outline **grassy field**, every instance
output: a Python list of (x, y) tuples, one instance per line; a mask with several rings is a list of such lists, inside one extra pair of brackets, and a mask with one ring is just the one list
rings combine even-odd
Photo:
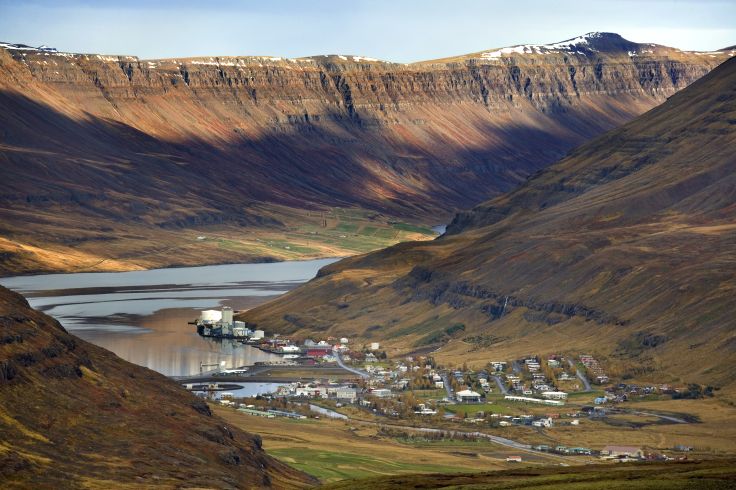
[[(258, 434), (263, 438), (263, 445), (267, 453), (328, 483), (348, 479), (375, 476), (433, 472), (452, 473), (509, 468), (513, 465), (505, 461), (507, 456), (520, 453), (489, 442), (404, 440), (400, 438), (382, 435), (377, 426), (354, 421), (346, 422), (326, 419), (306, 420), (270, 419), (245, 415), (229, 408), (214, 407), (214, 411), (229, 423)], [(543, 455), (524, 453), (524, 459), (535, 465), (560, 463)]]
[(463, 469), (457, 466), (444, 466), (430, 463), (420, 464), (412, 463), (406, 460), (402, 461), (374, 456), (351, 453), (299, 448), (282, 448), (269, 451), (269, 454), (294, 467), (320, 479), (324, 482), (336, 481), (340, 480), (406, 473), (417, 473), (456, 472)]
[(468, 417), (473, 417), (478, 412), (505, 414), (517, 413), (508, 404), (488, 403), (483, 403), (479, 404), (464, 404), (448, 405), (445, 411), (454, 413), (460, 416), (464, 414)]

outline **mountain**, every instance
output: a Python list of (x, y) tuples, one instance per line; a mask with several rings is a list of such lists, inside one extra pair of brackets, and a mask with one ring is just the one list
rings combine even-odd
[(207, 404), (162, 375), (122, 360), (110, 352), (68, 334), (57, 321), (30, 308), (21, 296), (0, 286), (0, 444), (0, 478), (3, 488), (59, 488), (148, 486), (217, 488), (302, 487), (315, 481), (264, 454), (259, 437), (231, 427), (218, 417), (212, 415)]
[[(400, 65), (358, 56), (333, 55), (291, 59), (275, 57), (221, 57), (151, 60), (130, 57), (63, 53), (51, 48), (0, 43), (0, 163), (4, 185), (0, 195), (0, 273), (72, 270), (113, 270), (292, 257), (283, 250), (306, 250), (301, 256), (346, 255), (345, 236), (317, 237), (322, 215), (341, 207), (363, 217), (368, 228), (398, 222), (436, 224), (450, 219), (454, 213), (517, 187), (530, 175), (562, 157), (569, 149), (654, 107), (731, 56), (735, 51), (687, 52), (656, 45), (632, 43), (613, 33), (592, 33), (566, 42), (497, 49), (445, 60)], [(218, 240), (196, 241), (196, 236), (218, 235)], [(286, 237), (293, 237), (291, 245), (273, 247)]]
[(729, 60), (654, 110), (573, 150), (566, 158), (538, 173), (517, 189), (457, 215), (442, 238), (427, 243), (406, 243), (367, 255), (345, 259), (322, 269), (316, 279), (275, 301), (245, 313), (241, 318), (266, 329), (303, 336), (333, 334), (379, 340), (394, 352), (431, 351), (441, 361), (482, 365), (493, 358), (508, 359), (530, 354), (595, 353), (611, 371), (625, 379), (653, 379), (705, 384), (734, 390), (736, 353), (734, 302), (736, 287), (736, 130), (736, 60)]

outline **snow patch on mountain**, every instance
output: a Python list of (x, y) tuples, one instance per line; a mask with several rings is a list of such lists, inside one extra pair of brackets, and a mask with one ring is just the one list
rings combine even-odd
[(586, 52), (595, 51), (591, 44), (591, 40), (603, 38), (606, 33), (592, 32), (587, 34), (563, 41), (549, 44), (530, 44), (507, 47), (491, 51), (481, 53), (480, 59), (497, 59), (509, 54), (542, 54), (549, 53), (568, 52), (586, 55)]

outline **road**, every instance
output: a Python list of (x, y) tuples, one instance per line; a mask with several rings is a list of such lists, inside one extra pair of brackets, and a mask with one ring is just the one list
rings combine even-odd
[(444, 372), (443, 372), (439, 375), (441, 376), (443, 380), (443, 384), (447, 394), (447, 399), (454, 403), (455, 398), (454, 398), (451, 385), (449, 381), (448, 373)]
[(500, 391), (503, 395), (507, 395), (508, 393), (508, 389), (499, 376), (495, 375), (493, 376), (492, 376), (496, 383)]
[(338, 365), (343, 369), (359, 376), (366, 379), (370, 377), (370, 376), (367, 372), (357, 369), (346, 366), (343, 361), (339, 352), (339, 351), (333, 349), (333, 354), (336, 358)]
[(568, 359), (568, 362), (571, 368), (576, 368), (576, 375), (583, 384), (585, 389), (584, 391), (587, 392), (593, 391), (590, 383), (585, 375), (580, 368), (576, 367), (574, 362), (572, 359)]

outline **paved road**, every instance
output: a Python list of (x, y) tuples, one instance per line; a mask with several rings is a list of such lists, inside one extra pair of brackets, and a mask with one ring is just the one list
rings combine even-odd
[(492, 376), (496, 383), (499, 389), (503, 395), (507, 395), (508, 394), (508, 390), (505, 384), (501, 379), (499, 376), (495, 375), (493, 376)]
[(357, 369), (346, 366), (343, 361), (340, 354), (338, 350), (333, 350), (333, 355), (336, 357), (338, 365), (345, 370), (346, 370), (364, 378), (368, 378), (371, 376), (367, 372)]
[(512, 363), (512, 372), (515, 373), (520, 373), (522, 370), (521, 364), (517, 361), (515, 359)]
[(442, 377), (445, 390), (446, 390), (448, 400), (454, 402), (455, 399), (453, 394), (451, 385), (449, 382), (449, 378), (446, 372), (443, 372), (439, 375)]
[(583, 384), (585, 389), (584, 391), (587, 392), (593, 391), (590, 383), (585, 375), (582, 370), (576, 367), (574, 362), (572, 359), (568, 359), (568, 362), (571, 368), (576, 368), (576, 375)]

